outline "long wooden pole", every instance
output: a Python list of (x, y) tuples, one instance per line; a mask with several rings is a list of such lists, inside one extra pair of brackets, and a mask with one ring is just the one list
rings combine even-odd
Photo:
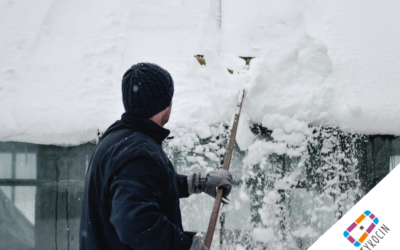
[[(233, 124), (230, 138), (227, 151), (225, 157), (223, 169), (229, 170), (230, 163), (233, 151), (233, 146), (234, 148), (236, 134), (239, 120), (245, 91), (243, 90), (239, 98)], [(209, 224), (204, 244), (206, 247), (210, 248), (217, 221), (221, 203), (223, 192), (223, 188), (218, 188), (218, 189), (211, 215)]]

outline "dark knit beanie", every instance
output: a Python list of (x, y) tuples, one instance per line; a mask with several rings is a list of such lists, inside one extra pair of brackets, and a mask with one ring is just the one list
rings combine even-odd
[(174, 91), (174, 87), (173, 80), (169, 73), (158, 65), (150, 63), (139, 63), (132, 66), (124, 75), (122, 81), (122, 90), (123, 102), (126, 112), (137, 117), (149, 118), (168, 107), (171, 103)]

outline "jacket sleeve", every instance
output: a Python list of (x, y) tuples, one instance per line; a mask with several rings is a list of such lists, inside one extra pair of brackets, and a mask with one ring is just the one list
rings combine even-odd
[(188, 185), (187, 176), (185, 175), (181, 175), (177, 174), (176, 176), (176, 180), (177, 184), (179, 190), (180, 198), (185, 198), (189, 197), (190, 193), (189, 195)]
[(111, 206), (111, 215), (110, 219), (111, 223), (114, 227), (119, 238), (122, 243), (130, 246), (136, 250), (189, 250), (192, 243), (192, 234), (183, 232), (175, 225), (168, 220), (167, 217), (160, 212), (159, 201), (161, 199), (162, 181), (163, 174), (167, 171), (161, 167), (149, 155), (137, 158), (125, 165), (119, 173), (115, 176), (110, 189), (112, 195)]

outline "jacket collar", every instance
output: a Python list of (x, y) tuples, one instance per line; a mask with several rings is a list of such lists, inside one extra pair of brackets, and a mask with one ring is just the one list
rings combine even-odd
[(149, 119), (146, 119), (134, 116), (127, 113), (124, 113), (121, 118), (121, 122), (123, 123), (134, 130), (142, 133), (148, 135), (154, 139), (157, 143), (162, 144), (162, 141), (165, 140), (170, 133), (170, 130), (166, 129), (158, 124)]

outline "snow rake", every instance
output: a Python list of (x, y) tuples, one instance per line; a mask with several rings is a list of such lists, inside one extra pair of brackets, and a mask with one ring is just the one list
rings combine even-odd
[[(245, 91), (243, 90), (239, 95), (239, 99), (238, 101), (233, 124), (230, 137), (228, 146), (227, 151), (225, 156), (223, 170), (229, 170), (233, 149), (235, 143), (235, 139), (237, 130), (244, 97)], [(206, 247), (210, 248), (218, 217), (222, 198), (223, 192), (223, 188), (218, 188), (209, 224), (204, 244)]]

